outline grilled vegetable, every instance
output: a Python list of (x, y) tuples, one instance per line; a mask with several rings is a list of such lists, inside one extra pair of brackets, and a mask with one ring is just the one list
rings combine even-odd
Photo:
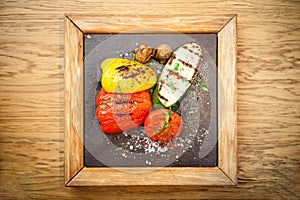
[(134, 50), (135, 54), (136, 53), (135, 57), (138, 62), (142, 63), (146, 63), (151, 59), (153, 50), (152, 49), (151, 47), (145, 44), (142, 44), (139, 48)]
[(155, 59), (159, 61), (161, 64), (165, 64), (167, 60), (168, 60), (171, 55), (173, 51), (171, 46), (167, 44), (162, 44), (158, 46), (153, 50), (153, 55)]
[[(157, 85), (153, 91), (152, 96), (152, 105), (154, 109), (165, 108), (165, 107), (160, 101), (158, 97), (158, 88)], [(169, 109), (171, 109), (173, 111), (177, 111), (177, 109), (178, 109), (180, 105), (178, 101), (176, 103), (169, 107)]]
[(144, 124), (144, 128), (147, 136), (152, 140), (158, 140), (162, 142), (168, 142), (173, 138), (179, 135), (182, 129), (182, 127), (183, 121), (181, 116), (180, 116), (176, 113), (170, 110), (166, 109), (158, 109), (151, 112), (150, 113), (145, 120)]
[(107, 92), (120, 93), (131, 93), (143, 91), (148, 89), (152, 87), (156, 84), (157, 78), (156, 74), (153, 69), (147, 66), (135, 61), (119, 58), (108, 58), (102, 62), (101, 67), (103, 72), (101, 81), (103, 87)]
[(96, 103), (97, 107), (96, 111), (96, 115), (100, 124), (102, 131), (107, 134), (112, 134), (119, 133), (123, 131), (132, 129), (141, 125), (144, 121), (150, 110), (152, 106), (150, 94), (146, 91), (130, 94), (119, 94), (107, 93), (103, 88), (99, 93), (96, 99)]
[(165, 107), (169, 107), (178, 101), (184, 94), (191, 85), (193, 81), (197, 74), (198, 70), (202, 62), (202, 51), (201, 46), (196, 43), (192, 42), (179, 47), (172, 55), (165, 66), (163, 70), (159, 79), (158, 86), (158, 97), (160, 101)]

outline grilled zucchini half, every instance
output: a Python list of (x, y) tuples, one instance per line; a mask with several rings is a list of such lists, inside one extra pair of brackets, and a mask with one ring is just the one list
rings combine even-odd
[(158, 90), (158, 96), (159, 100), (165, 107), (169, 107), (176, 103), (185, 93), (189, 87), (190, 87), (198, 72), (198, 70), (202, 63), (203, 59), (202, 53), (202, 49), (200, 45), (194, 42), (193, 42), (182, 45), (178, 49), (174, 51), (172, 55), (166, 64), (160, 76), (159, 80), (157, 84)]

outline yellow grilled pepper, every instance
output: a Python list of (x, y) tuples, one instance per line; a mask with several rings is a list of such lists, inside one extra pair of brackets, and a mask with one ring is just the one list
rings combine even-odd
[(155, 71), (151, 68), (146, 65), (142, 64), (138, 62), (121, 58), (108, 58), (101, 63), (101, 68), (103, 72), (101, 82), (102, 82), (102, 86), (106, 92), (117, 93), (133, 93), (146, 90), (152, 87), (156, 84), (157, 78)]

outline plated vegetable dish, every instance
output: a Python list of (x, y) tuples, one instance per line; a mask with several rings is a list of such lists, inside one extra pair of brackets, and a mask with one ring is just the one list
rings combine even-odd
[[(149, 46), (145, 44), (136, 49), (132, 50), (132, 58), (106, 58), (101, 64), (100, 68), (102, 72), (101, 83), (102, 87), (96, 98), (96, 115), (99, 122), (101, 130), (106, 134), (118, 134), (138, 127), (142, 128), (148, 138), (153, 141), (158, 141), (162, 143), (169, 143), (172, 139), (177, 137), (181, 134), (182, 128), (185, 122), (178, 107), (180, 100), (184, 97), (198, 75), (199, 68), (201, 67), (203, 59), (201, 46), (195, 42), (191, 42), (183, 45), (174, 50), (167, 44), (162, 44), (153, 49)], [(151, 66), (151, 62), (157, 62), (162, 65), (161, 71), (157, 71)]]

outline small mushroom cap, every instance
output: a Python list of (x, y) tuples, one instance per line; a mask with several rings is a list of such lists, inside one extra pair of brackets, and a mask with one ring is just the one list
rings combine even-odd
[(154, 49), (153, 54), (154, 58), (160, 61), (165, 62), (171, 55), (173, 51), (172, 47), (170, 45), (166, 44), (162, 44), (158, 46)]
[(151, 47), (145, 44), (142, 44), (138, 49), (134, 49), (135, 54), (136, 52), (136, 56), (135, 56), (137, 61), (141, 63), (146, 63), (151, 59), (153, 51)]

